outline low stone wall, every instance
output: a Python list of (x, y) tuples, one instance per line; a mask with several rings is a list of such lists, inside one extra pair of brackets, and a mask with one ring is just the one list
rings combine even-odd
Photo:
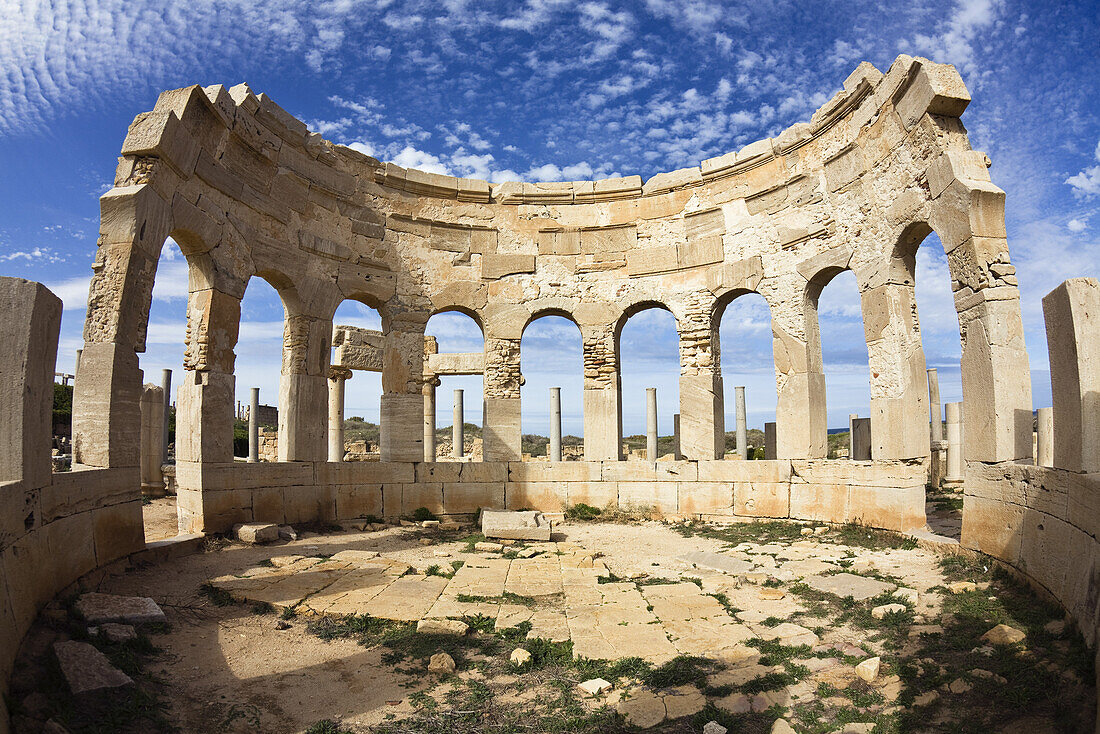
[(778, 461), (582, 462), (540, 463), (511, 462), (359, 463), (306, 463), (195, 465), (178, 465), (178, 507), (184, 532), (223, 532), (236, 523), (250, 521), (289, 522), (350, 520), (367, 516), (398, 518), (422, 506), (439, 515), (475, 513), (480, 507), (560, 511), (564, 506), (583, 503), (595, 506), (650, 507), (670, 516), (787, 518), (841, 523), (853, 522), (902, 531), (917, 530), (925, 526), (924, 485), (927, 469), (921, 462), (858, 462), (831, 460), (782, 460)]

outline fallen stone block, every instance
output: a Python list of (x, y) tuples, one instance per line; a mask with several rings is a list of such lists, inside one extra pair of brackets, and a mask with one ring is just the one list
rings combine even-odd
[(280, 527), (271, 523), (246, 523), (233, 526), (233, 532), (235, 537), (242, 542), (253, 544), (260, 544), (272, 542), (280, 539)]
[(875, 607), (872, 610), (872, 617), (879, 620), (884, 619), (887, 615), (891, 614), (904, 612), (907, 608), (905, 605), (897, 603), (892, 603)]
[(455, 673), (456, 665), (454, 660), (448, 653), (442, 652), (434, 655), (430, 658), (428, 668), (429, 673), (444, 675)]
[(777, 719), (774, 723), (770, 731), (770, 734), (796, 734), (795, 730), (790, 723), (783, 719)]
[(517, 648), (511, 654), (510, 659), (513, 664), (517, 666), (522, 666), (530, 662), (532, 656), (530, 652), (523, 648)]
[(459, 620), (426, 618), (419, 621), (417, 625), (417, 632), (425, 634), (445, 634), (462, 636), (466, 634), (468, 630), (468, 625), (464, 622)]
[(551, 525), (539, 511), (496, 511), (483, 509), (481, 513), (481, 526), (482, 532), (486, 537), (519, 540), (550, 541)]
[(994, 645), (1008, 645), (1018, 643), (1025, 639), (1026, 635), (1023, 631), (1004, 624), (998, 624), (982, 636), (982, 639)]
[(474, 550), (477, 552), (494, 553), (498, 553), (503, 551), (504, 546), (498, 543), (484, 542), (479, 542), (474, 544)]
[(90, 625), (96, 625), (108, 622), (116, 622), (134, 625), (145, 624), (166, 623), (166, 618), (163, 612), (153, 599), (146, 597), (129, 597), (91, 592), (81, 595), (76, 604), (76, 609)]
[(862, 601), (896, 589), (897, 585), (850, 573), (840, 573), (835, 575), (823, 576), (809, 576), (804, 579), (804, 583), (818, 591), (830, 593), (842, 598), (850, 596), (856, 601)]
[(592, 696), (598, 695), (612, 688), (612, 683), (601, 678), (595, 678), (578, 684), (578, 688), (587, 695)]
[(89, 627), (88, 631), (90, 635), (98, 635), (113, 643), (120, 643), (135, 639), (137, 634), (133, 626), (128, 624), (110, 623), (104, 623), (98, 626)]
[(856, 674), (863, 680), (869, 683), (874, 681), (878, 677), (881, 665), (881, 657), (873, 657), (859, 663), (855, 667)]
[(291, 541), (297, 540), (299, 536), (296, 530), (291, 526), (288, 525), (278, 526), (278, 535), (280, 539)]
[(703, 734), (727, 734), (728, 729), (715, 721), (711, 721), (703, 726)]
[(75, 695), (133, 685), (133, 680), (123, 672), (114, 667), (102, 653), (90, 644), (76, 641), (62, 641), (54, 644), (54, 651), (62, 672), (71, 691)]

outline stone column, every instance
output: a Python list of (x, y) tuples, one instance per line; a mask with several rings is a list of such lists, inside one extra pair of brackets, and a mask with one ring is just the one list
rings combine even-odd
[(76, 349), (76, 356), (74, 366), (74, 386), (76, 376), (79, 372), (82, 353), (83, 349)]
[(464, 420), (463, 389), (454, 389), (453, 406), (452, 441), (452, 457), (460, 459), (464, 456)]
[(962, 409), (963, 403), (959, 402), (946, 403), (947, 452), (947, 470), (944, 485), (953, 487), (961, 485), (964, 479), (963, 442), (963, 424)]
[(929, 433), (924, 429), (929, 411), (925, 404), (928, 399), (926, 366), (916, 314), (913, 280), (906, 278), (891, 278), (884, 284), (861, 291), (861, 306), (868, 353), (870, 381), (871, 457), (876, 460), (915, 459), (929, 456)]
[(335, 366), (330, 368), (328, 398), (328, 452), (327, 457), (329, 462), (342, 462), (345, 454), (344, 425), (344, 413), (346, 380), (351, 378), (353, 374), (350, 369)]
[(440, 379), (433, 377), (425, 381), (423, 388), (424, 406), (424, 462), (434, 462), (436, 458), (436, 390)]
[(767, 421), (764, 425), (765, 443), (765, 460), (776, 460), (776, 423)]
[(1092, 278), (1074, 278), (1064, 282), (1043, 298), (1052, 388), (1054, 422), (1053, 466), (1068, 471), (1090, 473), (1100, 472), (1100, 367), (1100, 293), (1100, 282)]
[(1054, 467), (1054, 407), (1044, 407), (1037, 410), (1036, 462), (1037, 466)]
[(582, 326), (582, 343), (584, 374), (583, 390), (584, 452), (585, 461), (621, 460), (622, 456), (621, 443), (621, 390), (613, 326), (606, 324)]
[(169, 445), (170, 421), (171, 397), (172, 369), (162, 369), (162, 388), (164, 395), (163, 420), (163, 432), (162, 463), (168, 463)]
[(747, 437), (747, 416), (744, 386), (736, 386), (735, 391), (736, 417), (736, 431), (737, 451), (743, 461), (748, 458)]
[(141, 454), (140, 471), (142, 496), (161, 497), (166, 493), (161, 468), (163, 461), (164, 405), (163, 388), (147, 382), (143, 387), (140, 405), (141, 423)]
[(657, 456), (658, 429), (657, 408), (657, 393), (656, 388), (646, 388), (646, 395), (647, 421), (647, 455), (646, 460), (652, 462), (656, 460)]
[(483, 433), (483, 461), (517, 461), (522, 459), (521, 406), (520, 389), (523, 383), (520, 371), (520, 339), (495, 337), (487, 334), (485, 340)]
[(938, 373), (936, 368), (928, 368), (927, 377), (929, 396), (930, 420), (930, 443), (929, 484), (933, 487), (939, 487), (943, 477), (943, 453), (946, 448), (946, 442), (943, 437), (942, 408), (938, 380)]
[(259, 425), (258, 421), (259, 401), (259, 388), (251, 388), (250, 395), (250, 404), (248, 422), (249, 449), (248, 460), (249, 463), (255, 463), (259, 461)]
[(683, 459), (683, 457), (680, 446), (680, 414), (678, 413), (673, 415), (673, 454), (674, 460), (679, 461)]
[(679, 412), (681, 416), (681, 453), (688, 460), (712, 460), (722, 456), (724, 448), (724, 413), (722, 379), (717, 348), (717, 328), (711, 326), (712, 300), (708, 298), (699, 302), (678, 324), (679, 334), (679, 352), (681, 368), (679, 383)]
[(549, 461), (554, 462), (560, 462), (562, 459), (562, 433), (561, 410), (560, 387), (550, 387), (550, 394), (551, 401), (550, 414), (551, 419), (550, 432), (550, 437), (548, 455)]
[(332, 325), (330, 320), (306, 314), (296, 314), (287, 317), (284, 332), (283, 363), (279, 397), (278, 454), (279, 462), (300, 461), (320, 462), (328, 459), (328, 418), (329, 390), (328, 379), (331, 351)]

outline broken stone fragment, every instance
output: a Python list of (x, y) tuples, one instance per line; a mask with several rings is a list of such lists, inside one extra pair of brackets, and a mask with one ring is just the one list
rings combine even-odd
[(443, 651), (432, 656), (429, 661), (428, 670), (429, 673), (444, 675), (455, 673), (456, 665), (454, 659), (448, 654)]
[(481, 525), (482, 533), (487, 537), (514, 540), (527, 540), (550, 541), (551, 524), (543, 516), (541, 512), (533, 511), (504, 511), (482, 510), (481, 517)]
[(297, 532), (291, 525), (284, 525), (278, 527), (279, 538), (288, 541), (295, 541), (299, 537)]
[(234, 535), (239, 541), (251, 544), (260, 544), (272, 542), (280, 539), (280, 527), (272, 523), (246, 523), (233, 526), (233, 531)]
[(456, 635), (461, 636), (466, 634), (469, 630), (467, 623), (460, 620), (442, 619), (429, 619), (421, 619), (417, 624), (417, 632), (424, 634), (439, 634)]
[(102, 653), (90, 644), (76, 641), (62, 641), (54, 644), (54, 651), (62, 672), (71, 691), (75, 695), (128, 686), (133, 684), (132, 679), (124, 673), (113, 666)]
[(113, 643), (120, 643), (135, 639), (137, 635), (133, 626), (128, 624), (110, 623), (104, 623), (98, 626), (89, 627), (88, 631), (90, 635), (97, 635)]
[(855, 670), (858, 676), (863, 680), (869, 683), (874, 681), (879, 675), (881, 664), (881, 657), (873, 657), (859, 663), (855, 666)]
[(884, 619), (887, 615), (904, 612), (907, 608), (905, 605), (897, 603), (893, 603), (874, 607), (872, 610), (872, 617), (879, 620)]
[(532, 656), (530, 652), (523, 648), (516, 648), (511, 654), (510, 659), (512, 663), (517, 666), (522, 666), (530, 662)]
[(503, 545), (498, 543), (486, 542), (479, 542), (474, 545), (475, 552), (493, 553), (503, 552)]
[(795, 730), (791, 725), (791, 724), (784, 719), (777, 719), (774, 723), (770, 731), (770, 734), (796, 734)]
[(728, 729), (715, 721), (709, 721), (703, 728), (703, 734), (727, 734)]
[(615, 708), (625, 717), (627, 723), (634, 727), (645, 729), (658, 725), (666, 719), (666, 710), (664, 701), (658, 694), (643, 690), (635, 692), (628, 698), (621, 700)]
[(153, 599), (146, 597), (129, 597), (91, 592), (81, 595), (76, 604), (76, 609), (90, 625), (98, 625), (107, 622), (116, 622), (134, 625), (145, 624), (166, 623), (166, 618), (163, 612)]
[(612, 688), (612, 684), (601, 678), (595, 678), (578, 684), (578, 688), (587, 695), (592, 696), (598, 695)]
[(785, 596), (785, 592), (781, 589), (773, 587), (764, 587), (759, 590), (759, 598), (762, 600), (782, 600)]
[(995, 645), (1009, 645), (1018, 643), (1025, 639), (1026, 635), (1023, 631), (1004, 624), (999, 624), (983, 635), (981, 639)]
[(977, 586), (975, 583), (967, 581), (960, 581), (949, 584), (947, 587), (952, 593), (957, 594), (976, 590)]

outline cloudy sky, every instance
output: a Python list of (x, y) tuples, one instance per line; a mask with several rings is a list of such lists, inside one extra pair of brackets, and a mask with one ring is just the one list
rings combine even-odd
[[(1049, 404), (1049, 379), (1040, 298), (1067, 276), (1097, 275), (1100, 192), (1100, 105), (1097, 101), (1100, 22), (1094, 0), (1053, 4), (990, 0), (878, 4), (859, 0), (790, 2), (498, 0), (0, 0), (0, 273), (44, 281), (66, 301), (58, 369), (70, 372), (80, 336), (98, 222), (97, 197), (110, 187), (118, 151), (131, 118), (152, 106), (159, 91), (186, 85), (249, 82), (328, 138), (401, 165), (492, 180), (569, 180), (657, 172), (695, 164), (808, 119), (862, 59), (884, 71), (900, 52), (957, 65), (975, 100), (963, 117), (975, 148), (990, 153), (992, 180), (1007, 191), (1010, 246), (1018, 274), (1037, 406)], [(524, 338), (524, 431), (547, 433), (548, 386), (562, 386), (565, 432), (581, 433), (579, 333), (571, 323), (551, 318), (533, 323)], [(823, 292), (821, 317), (831, 426), (845, 425), (848, 412), (868, 414), (867, 362), (854, 279), (839, 277)], [(644, 430), (644, 387), (657, 385), (662, 432), (670, 432), (678, 374), (675, 329), (667, 312), (644, 311), (623, 332), (625, 432)], [(728, 422), (732, 427), (733, 385), (747, 385), (750, 425), (758, 427), (774, 416), (775, 392), (767, 309), (760, 300), (738, 299), (723, 318), (722, 339)], [(942, 249), (932, 236), (918, 252), (918, 305), (928, 363), (939, 369), (945, 400), (960, 400), (958, 331)], [(282, 313), (274, 290), (258, 281), (246, 293), (237, 371), (238, 396), (259, 385), (267, 403), (276, 400)], [(158, 380), (163, 367), (180, 372), (187, 268), (177, 250), (167, 247), (159, 269), (147, 353), (140, 359), (148, 380)], [(480, 350), (481, 334), (465, 317), (445, 313), (428, 324), (447, 351)], [(378, 419), (379, 376), (360, 373), (348, 385), (348, 414)], [(446, 380), (439, 397), (439, 425), (450, 424), (450, 389), (465, 388), (468, 419), (480, 423), (481, 387), (476, 378)], [(336, 314), (339, 323), (378, 324), (370, 310), (348, 302)]]

